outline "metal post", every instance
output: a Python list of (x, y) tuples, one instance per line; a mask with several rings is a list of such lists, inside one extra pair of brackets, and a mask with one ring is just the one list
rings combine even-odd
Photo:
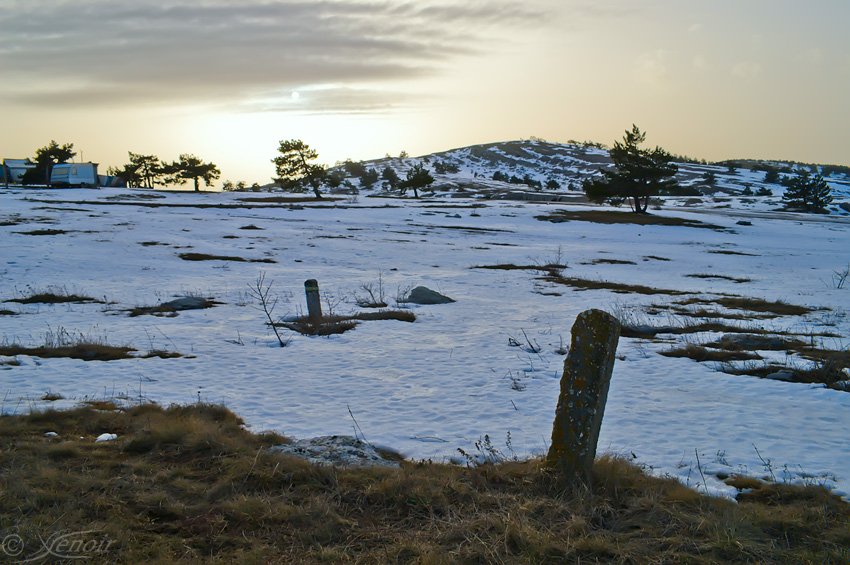
[(317, 326), (321, 323), (323, 316), (321, 306), (318, 281), (314, 279), (310, 279), (304, 282), (309, 321), (312, 325)]

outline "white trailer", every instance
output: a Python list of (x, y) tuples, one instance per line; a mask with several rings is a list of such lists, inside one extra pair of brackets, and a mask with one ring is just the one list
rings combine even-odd
[(97, 163), (64, 163), (53, 166), (51, 174), (51, 186), (74, 187), (83, 187), (96, 188), (99, 184), (98, 182)]

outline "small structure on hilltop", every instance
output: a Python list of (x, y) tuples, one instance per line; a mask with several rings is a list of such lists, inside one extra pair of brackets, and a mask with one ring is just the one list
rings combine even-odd
[(2, 165), (2, 170), (0, 174), (2, 174), (2, 182), (6, 185), (11, 183), (20, 184), (24, 176), (28, 170), (36, 168), (36, 164), (28, 159), (4, 159)]

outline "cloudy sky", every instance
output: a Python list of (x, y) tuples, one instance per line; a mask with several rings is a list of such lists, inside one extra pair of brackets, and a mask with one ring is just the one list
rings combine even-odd
[(168, 160), (188, 151), (219, 164), (224, 179), (268, 182), (278, 139), (300, 138), (317, 149), (323, 161), (372, 158), (405, 150), (414, 155), (476, 143), (536, 136), (559, 142), (573, 139), (612, 142), (633, 122), (649, 132), (649, 141), (673, 152), (714, 160), (734, 157), (775, 158), (850, 164), (850, 35), (846, 31), (850, 8), (848, 0), (467, 0), (455, 3), (446, 0), (2, 0), (0, 7), (0, 105), (3, 111), (0, 157), (26, 157), (50, 140), (73, 142), (84, 158), (113, 166), (126, 161), (126, 151), (156, 154)]

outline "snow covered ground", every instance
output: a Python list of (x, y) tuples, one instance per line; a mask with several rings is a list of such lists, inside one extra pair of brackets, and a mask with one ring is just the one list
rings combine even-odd
[[(239, 202), (246, 194), (153, 194), (124, 190), (2, 191), (0, 299), (7, 300), (51, 287), (106, 300), (109, 304), (0, 305), (20, 314), (0, 316), (0, 339), (34, 347), (60, 328), (107, 339), (110, 344), (177, 351), (187, 357), (96, 362), (18, 356), (19, 366), (0, 365), (2, 412), (8, 414), (50, 406), (69, 406), (86, 399), (154, 400), (161, 403), (222, 402), (246, 419), (253, 430), (272, 429), (296, 438), (354, 433), (354, 418), (369, 442), (394, 447), (412, 459), (456, 459), (459, 447), (475, 454), (474, 443), (487, 433), (495, 449), (522, 457), (542, 453), (548, 446), (564, 355), (557, 353), (577, 314), (590, 307), (623, 313), (673, 301), (675, 296), (619, 294), (606, 290), (578, 291), (538, 280), (535, 272), (472, 269), (478, 265), (567, 262), (566, 275), (688, 291), (697, 295), (727, 293), (827, 308), (801, 317), (753, 320), (754, 324), (806, 334), (826, 330), (842, 336), (822, 344), (831, 349), (848, 348), (850, 289), (831, 284), (833, 272), (850, 264), (849, 218), (732, 210), (668, 209), (656, 213), (718, 224), (728, 231), (676, 226), (605, 225), (587, 222), (549, 223), (534, 217), (566, 206), (454, 199), (423, 201), (365, 198), (313, 206)], [(821, 387), (723, 374), (713, 364), (657, 355), (671, 343), (622, 338), (600, 439), (600, 449), (625, 455), (648, 468), (709, 492), (732, 493), (713, 474), (740, 472), (783, 480), (819, 482), (850, 496), (850, 394)], [(458, 300), (453, 305), (413, 306), (417, 322), (373, 321), (333, 337), (307, 337), (286, 332), (291, 344), (281, 349), (246, 291), (263, 270), (281, 301), (275, 314), (283, 317), (304, 311), (303, 281), (317, 278), (330, 307), (340, 314), (357, 311), (353, 295), (382, 277), (388, 303), (411, 286), (425, 285)], [(207, 295), (224, 304), (205, 310), (181, 312), (178, 317), (128, 316), (126, 309), (157, 304), (183, 294)], [(185, 251), (276, 261), (272, 263), (181, 260), (177, 254)], [(686, 277), (697, 272), (753, 279), (748, 283)], [(539, 354), (510, 344), (511, 338), (525, 344), (524, 333), (541, 347)], [(41, 228), (67, 231), (53, 236), (20, 234)], [(48, 391), (65, 397), (52, 403), (40, 400)], [(630, 260), (636, 264), (599, 263), (598, 259)], [(691, 339), (706, 341), (716, 336), (699, 334)]]

